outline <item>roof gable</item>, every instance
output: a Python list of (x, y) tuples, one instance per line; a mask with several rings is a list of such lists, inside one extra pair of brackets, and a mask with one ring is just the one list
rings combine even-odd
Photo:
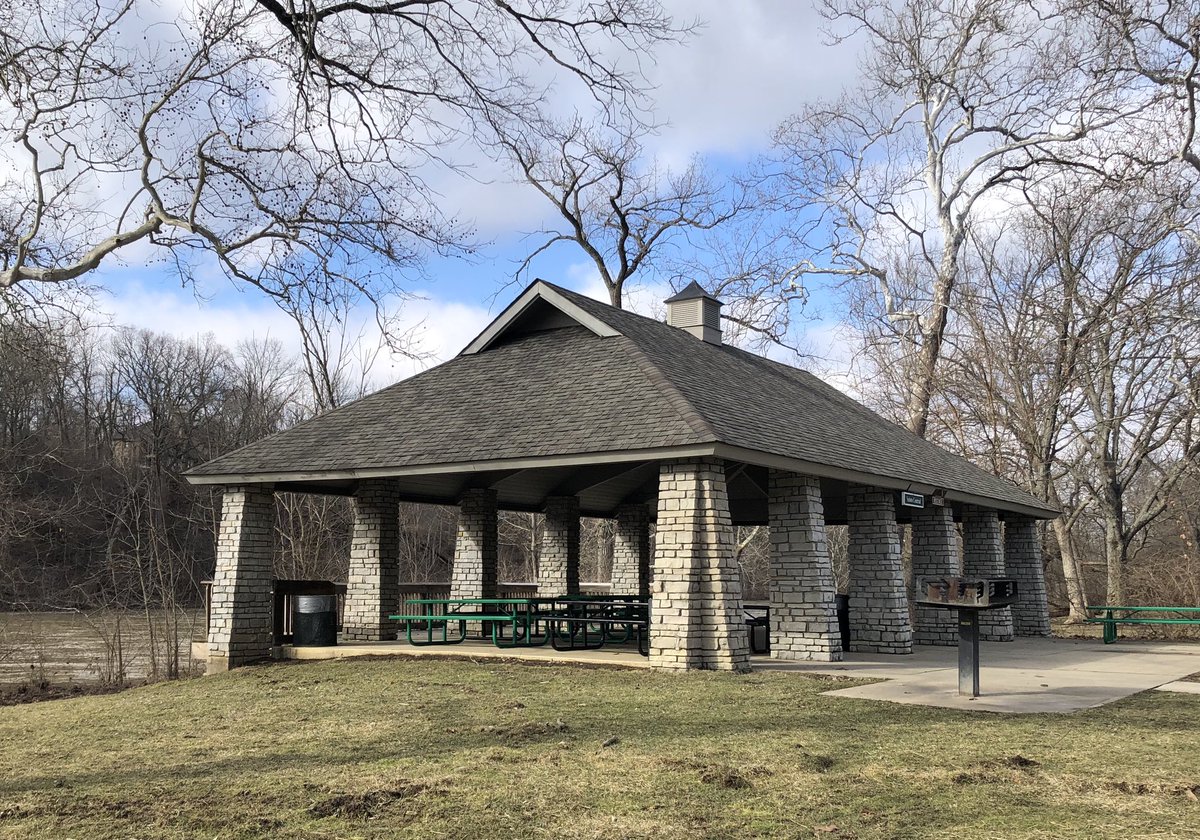
[(540, 280), (535, 280), (493, 321), (461, 351), (460, 356), (471, 355), (482, 352), (500, 343), (504, 338), (536, 331), (541, 329), (566, 326), (561, 319), (549, 316), (547, 309), (603, 338), (615, 337), (621, 333), (604, 319), (582, 308), (559, 288)]

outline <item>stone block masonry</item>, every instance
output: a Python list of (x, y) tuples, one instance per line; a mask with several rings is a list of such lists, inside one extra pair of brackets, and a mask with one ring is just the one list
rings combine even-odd
[(538, 597), (553, 597), (579, 594), (580, 509), (578, 496), (557, 496), (547, 498), (544, 507), (545, 518), (538, 562)]
[(836, 611), (836, 585), (826, 537), (824, 512), (819, 479), (775, 469), (769, 471), (768, 503), (770, 536), (770, 587), (769, 591), (771, 652), (772, 658), (826, 661), (840, 661), (843, 655)]
[(275, 515), (273, 493), (270, 487), (252, 486), (229, 486), (224, 491), (217, 540), (216, 563), (210, 606), (207, 673), (212, 674), (269, 657), (272, 645), (273, 605), (272, 595), (274, 528)]
[[(957, 576), (960, 570), (959, 539), (951, 508), (944, 505), (913, 509), (911, 525), (912, 571), (915, 591), (921, 577)], [(957, 614), (955, 610), (918, 606), (915, 610), (914, 640), (916, 644), (952, 646), (958, 644)]]
[[(972, 505), (965, 505), (962, 516), (963, 532), (963, 575), (969, 578), (1006, 578), (1005, 560), (1001, 536), (1000, 522), (996, 510)], [(1012, 641), (1014, 637), (1011, 607), (982, 611), (979, 617), (980, 639), (990, 641)]]
[(613, 594), (636, 596), (640, 598), (649, 598), (650, 560), (650, 512), (645, 504), (627, 504), (618, 508), (615, 527), (611, 589)]
[(466, 490), (459, 499), (459, 512), (451, 586), (451, 598), (495, 598), (498, 593), (498, 543), (496, 490), (484, 488)]
[(749, 670), (749, 646), (742, 608), (740, 574), (736, 563), (723, 461), (713, 458), (668, 460), (660, 465), (657, 523), (651, 589), (653, 601), (650, 640), (650, 665), (664, 670), (714, 669), (744, 672)]
[(1011, 608), (1014, 633), (1018, 636), (1051, 636), (1051, 630), (1040, 538), (1036, 522), (1031, 518), (1013, 515), (1009, 515), (1004, 522), (1004, 538), (1005, 560), (1008, 576), (1017, 580), (1019, 601)]
[(851, 484), (847, 491), (848, 548), (850, 581), (849, 596), (851, 651), (909, 655), (912, 651), (913, 634), (910, 620), (909, 605), (901, 559), (901, 545), (892, 491)]
[(342, 639), (357, 641), (378, 641), (396, 638), (397, 626), (386, 617), (400, 612), (399, 591), (399, 547), (398, 496), (393, 483), (386, 478), (360, 481), (353, 500), (353, 520)]

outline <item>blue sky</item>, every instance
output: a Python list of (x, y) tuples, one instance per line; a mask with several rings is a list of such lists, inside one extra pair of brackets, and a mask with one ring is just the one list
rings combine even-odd
[[(663, 50), (651, 72), (656, 88), (657, 114), (667, 124), (650, 143), (652, 153), (664, 164), (679, 166), (698, 153), (718, 172), (731, 172), (767, 149), (774, 125), (810, 100), (834, 95), (853, 80), (857, 57), (853, 46), (825, 47), (820, 20), (806, 0), (667, 0), (680, 18), (698, 16), (707, 22), (686, 46)], [(528, 186), (513, 183), (502, 169), (480, 155), (472, 179), (446, 179), (437, 184), (446, 208), (474, 221), (478, 238), (488, 244), (473, 259), (437, 258), (426, 263), (425, 277), (409, 285), (421, 299), (405, 304), (401, 321), (419, 332), (425, 360), (391, 358), (376, 366), (371, 378), (381, 385), (453, 356), (524, 284), (502, 288), (512, 281), (517, 262), (539, 243), (523, 236), (545, 225), (549, 205)], [(132, 255), (122, 263), (106, 263), (96, 280), (109, 290), (97, 303), (115, 321), (189, 337), (210, 332), (227, 345), (248, 337), (269, 335), (294, 348), (299, 345), (292, 324), (269, 300), (251, 289), (240, 289), (217, 277), (202, 278), (195, 289), (184, 288), (174, 274), (161, 264), (138, 264)], [(535, 260), (531, 274), (604, 299), (603, 290), (585, 256), (570, 244), (560, 244)], [(809, 326), (808, 347), (829, 359), (834, 371), (842, 361), (834, 323), (818, 321)], [(649, 315), (667, 291), (661, 281), (649, 276), (626, 304)], [(378, 338), (367, 329), (364, 342)]]

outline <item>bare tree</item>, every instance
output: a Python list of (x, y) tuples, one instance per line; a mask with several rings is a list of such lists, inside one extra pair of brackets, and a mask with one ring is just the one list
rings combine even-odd
[(680, 238), (714, 229), (736, 215), (743, 206), (694, 159), (681, 171), (672, 171), (646, 159), (639, 128), (635, 125), (589, 124), (578, 116), (564, 123), (542, 122), (536, 125), (498, 127), (498, 144), (509, 156), (521, 177), (554, 206), (556, 224), (538, 234), (543, 240), (521, 263), (516, 276), (524, 275), (536, 257), (559, 243), (571, 243), (581, 249), (595, 268), (614, 306), (622, 306), (625, 286), (635, 275), (648, 273), (661, 263)]
[(136, 261), (164, 255), (188, 279), (198, 260), (214, 260), (225, 275), (287, 301), (301, 288), (323, 300), (331, 289), (347, 288), (376, 301), (396, 288), (404, 270), (429, 249), (455, 249), (466, 235), (460, 223), (443, 215), (424, 179), (431, 165), (455, 167), (445, 156), (456, 140), (473, 137), (478, 122), (533, 119), (548, 88), (557, 80), (579, 86), (616, 111), (637, 104), (638, 74), (621, 71), (621, 56), (677, 35), (655, 0), (615, 0), (603, 4), (535, 0), (520, 7), (490, 0), (354, 3), (204, 2), (166, 9), (141, 0), (35, 3), (5, 0), (0, 3), (0, 85), (4, 103), (5, 163), (22, 174), (0, 184), (0, 287), (76, 282), (117, 254)]
[(864, 45), (861, 86), (836, 101), (817, 103), (783, 124), (776, 135), (785, 171), (780, 189), (783, 206), (798, 219), (793, 239), (804, 258), (793, 262), (784, 279), (823, 278), (860, 285), (861, 318), (868, 333), (898, 345), (905, 383), (902, 413), (908, 429), (924, 436), (965, 244), (972, 222), (985, 212), (985, 200), (1000, 197), (1042, 160), (1062, 158), (1073, 144), (1116, 119), (1107, 89), (1092, 87), (1078, 68), (1078, 45), (1069, 24), (1046, 13), (1045, 4), (1023, 0), (903, 0), (825, 0), (820, 4), (830, 21), (847, 26), (839, 40), (857, 36)]
[(1006, 228), (974, 236), (974, 267), (951, 332), (944, 400), (934, 401), (935, 430), (955, 445), (1065, 510), (1053, 526), (1059, 547), (1072, 619), (1082, 619), (1087, 600), (1078, 548), (1081, 527), (1097, 530), (1107, 572), (1106, 598), (1113, 603), (1123, 600), (1125, 571), (1148, 528), (1169, 512), (1171, 491), (1200, 459), (1195, 371), (1200, 363), (1200, 289), (1195, 280), (1198, 256), (1195, 244), (1187, 235), (1195, 220), (1175, 193), (1190, 187), (1164, 176), (1132, 183), (1053, 177), (1027, 193), (1028, 207)]
[(1123, 145), (1122, 153), (1144, 166), (1159, 166), (1178, 160), (1200, 173), (1200, 150), (1196, 141), (1198, 93), (1200, 89), (1200, 29), (1194, 4), (1172, 0), (1090, 0), (1080, 6), (1082, 13), (1095, 21), (1103, 61), (1097, 65), (1096, 73), (1101, 82), (1119, 87), (1126, 96), (1142, 100), (1145, 107), (1138, 125), (1130, 126), (1137, 133), (1137, 142)]

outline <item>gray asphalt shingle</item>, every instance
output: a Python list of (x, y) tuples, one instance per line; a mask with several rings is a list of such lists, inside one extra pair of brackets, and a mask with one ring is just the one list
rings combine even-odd
[(220, 457), (191, 471), (198, 476), (380, 469), (474, 461), (609, 452), (716, 442), (864, 473), (907, 480), (1026, 506), (1046, 507), (1007, 480), (997, 477), (880, 417), (811, 374), (729, 346), (712, 345), (658, 321), (622, 311), (561, 288), (552, 288), (621, 334), (603, 339), (581, 326), (532, 333), (497, 343), (481, 353), (464, 355), (334, 411)]

